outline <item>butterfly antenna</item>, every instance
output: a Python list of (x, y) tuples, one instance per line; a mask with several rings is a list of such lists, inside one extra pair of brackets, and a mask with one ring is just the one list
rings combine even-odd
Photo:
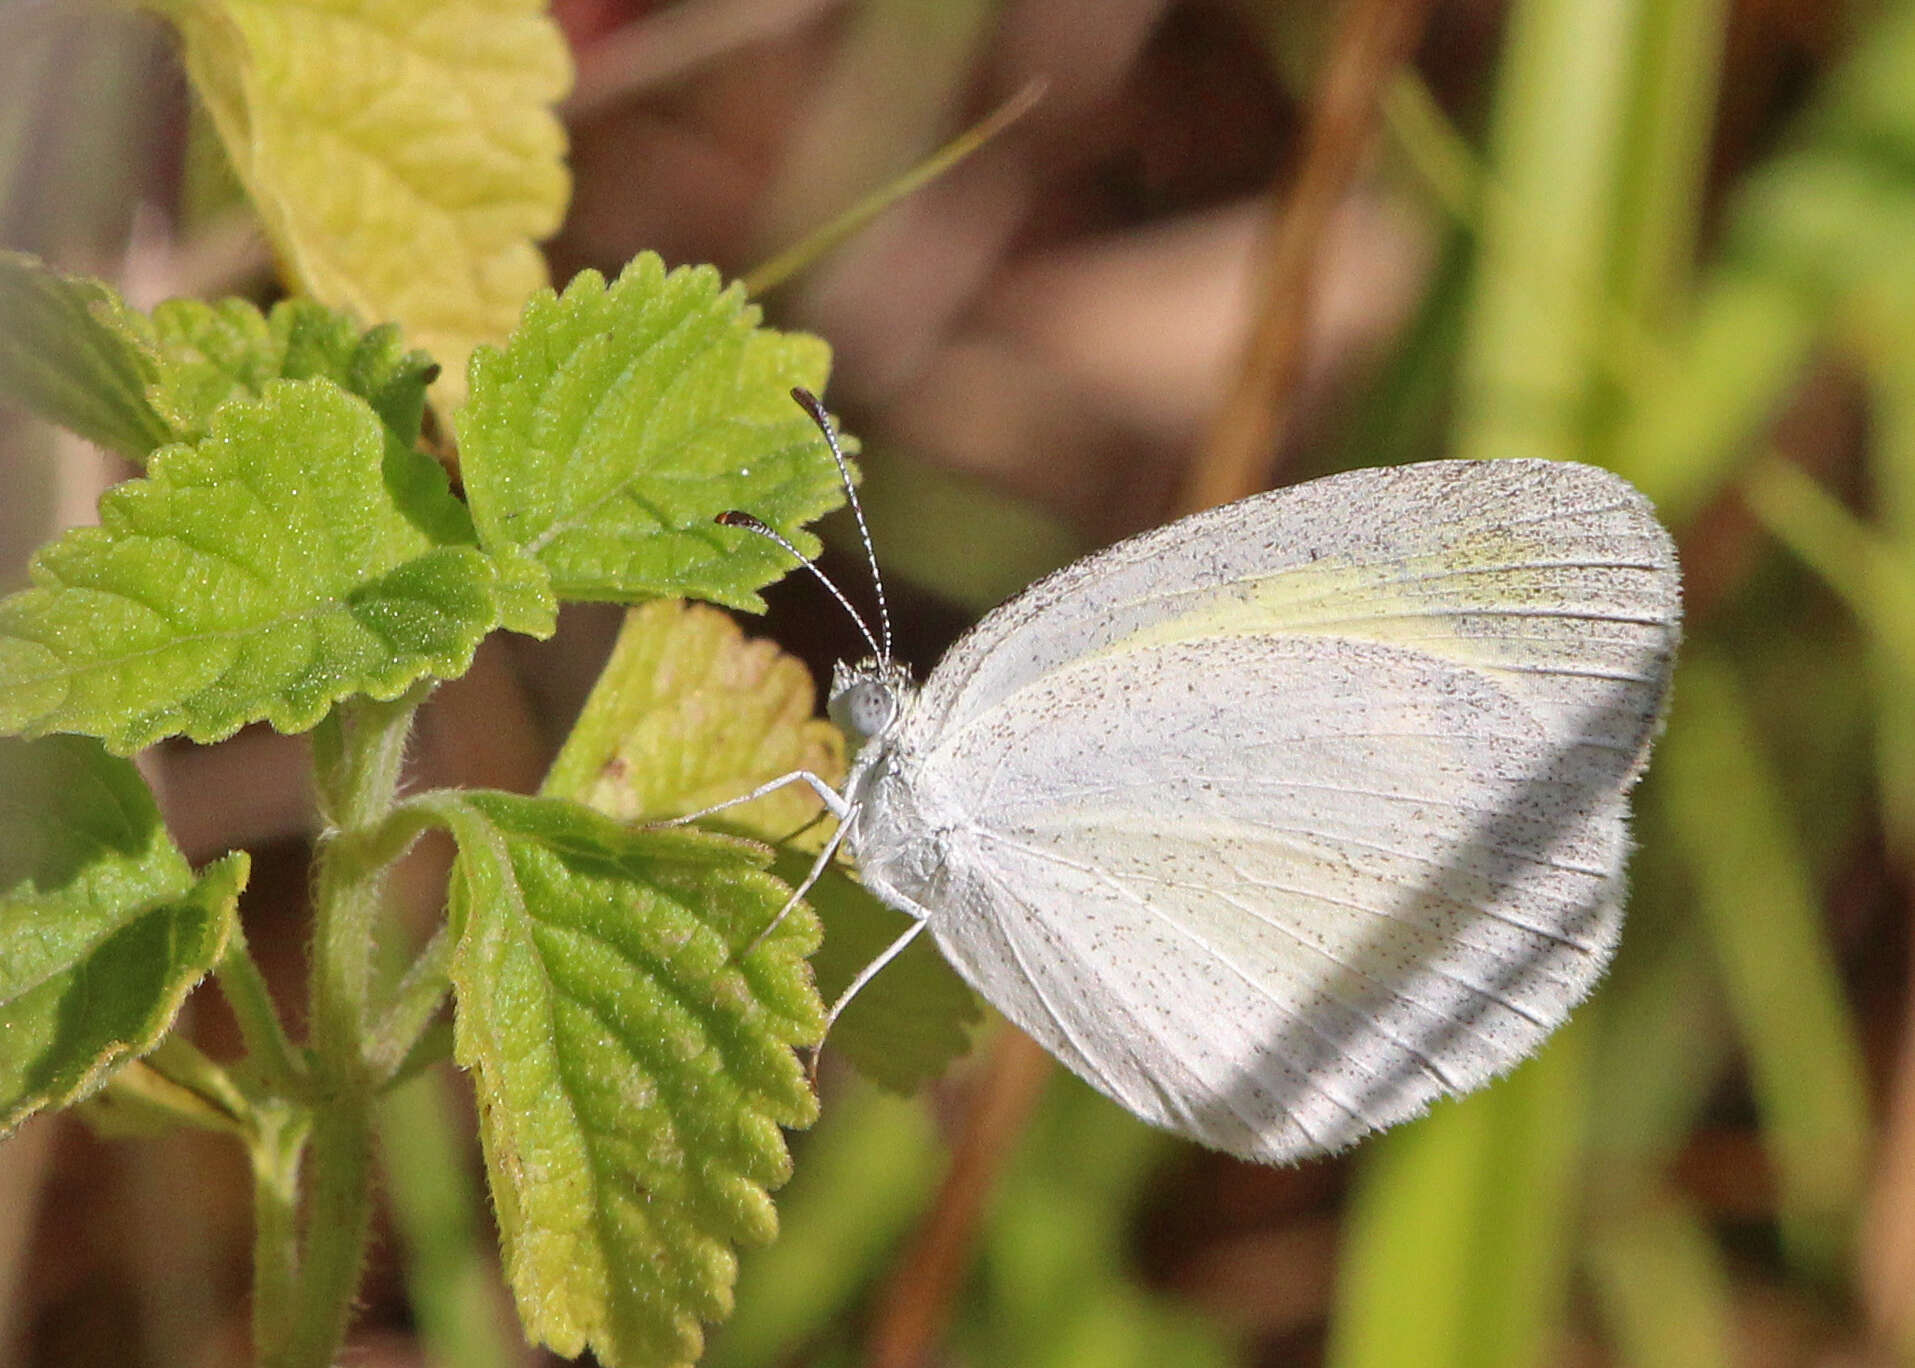
[(847, 598), (813, 561), (794, 546), (791, 541), (753, 515), (737, 510), (731, 510), (718, 515), (715, 520), (720, 525), (741, 528), (774, 542), (812, 573), (846, 611), (874, 652), (884, 659), (888, 659), (888, 637), (886, 648), (881, 650), (877, 640), (865, 622)]
[(884, 588), (867, 522), (857, 495), (847, 460), (843, 454), (829, 415), (819, 399), (811, 391), (795, 386), (791, 392), (793, 398), (807, 413), (822, 432), (839, 471), (845, 492), (856, 521), (873, 579), (881, 629), (882, 649), (878, 651), (878, 659), (887, 663), (891, 660), (892, 634)]

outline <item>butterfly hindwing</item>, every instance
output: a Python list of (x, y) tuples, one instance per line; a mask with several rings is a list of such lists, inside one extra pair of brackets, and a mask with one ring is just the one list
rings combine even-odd
[(986, 997), (1086, 1078), (1142, 1116), (1238, 1154), (1280, 1160), (1334, 1147), (1421, 1110), (1433, 1097), (1474, 1087), (1529, 1053), (1588, 991), (1612, 952), (1617, 930), (1616, 888), (1625, 848), (1621, 793), (1607, 776), (1594, 786), (1579, 752), (1562, 750), (1515, 696), (1483, 677), (1391, 645), (1336, 646), (1306, 637), (1174, 643), (1053, 672), (984, 723), (942, 743), (912, 774), (940, 861), (906, 894), (934, 910), (930, 928), (949, 957)]

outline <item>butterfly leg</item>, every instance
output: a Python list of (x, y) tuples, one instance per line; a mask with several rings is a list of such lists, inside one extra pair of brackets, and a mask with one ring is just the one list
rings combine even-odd
[(833, 1004), (827, 1016), (826, 1033), (849, 1005), (857, 993), (906, 948), (925, 928), (928, 922), (914, 918), (906, 929), (878, 955), (862, 969)]
[(647, 823), (648, 827), (669, 827), (687, 824), (764, 796), (794, 782), (808, 783), (817, 793), (829, 811), (842, 822), (849, 813), (848, 801), (827, 782), (811, 771), (795, 770), (773, 779), (748, 792), (699, 810), (676, 817)]
[(796, 887), (784, 905), (769, 923), (749, 942), (741, 953), (748, 953), (765, 940), (782, 922), (817, 882), (842, 843), (849, 829), (848, 825), (842, 821), (817, 856), (802, 882)]
[(906, 930), (865, 966), (839, 996), (828, 1012), (824, 1030), (818, 1042), (812, 1049), (809, 1073), (815, 1091), (818, 1063), (824, 1043), (836, 1021), (861, 989), (865, 987), (879, 972), (908, 947), (927, 925), (927, 920), (914, 916)]

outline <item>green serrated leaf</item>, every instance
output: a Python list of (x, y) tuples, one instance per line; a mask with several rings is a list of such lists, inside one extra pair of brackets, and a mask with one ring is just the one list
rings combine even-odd
[(456, 406), (472, 346), (505, 335), (528, 295), (545, 283), (545, 267), (534, 242), (556, 230), (569, 195), (562, 129), (551, 108), (571, 84), (570, 62), (563, 36), (540, 0), (424, 0), (400, 6), (376, 0), (149, 0), (177, 24), (185, 40), (187, 69), (284, 265), (302, 292), (369, 322), (393, 321), (448, 368), (439, 403)]
[(162, 353), (148, 395), (180, 440), (196, 441), (206, 434), (214, 410), (231, 397), (261, 394), (270, 380), (281, 376), (284, 342), (275, 338), (265, 316), (248, 300), (229, 298), (219, 300), (171, 299), (158, 304), (151, 313), (156, 348)]
[(255, 402), (228, 402), (199, 446), (174, 446), (154, 455), (149, 477), (120, 484), (101, 500), (102, 526), (72, 530), (34, 558), (34, 587), (0, 601), (0, 728), (30, 734), (70, 730), (101, 737), (112, 750), (131, 751), (171, 733), (214, 741), (257, 719), (290, 733), (312, 726), (339, 700), (357, 693), (392, 699), (423, 676), (457, 676), (498, 616), (492, 562), (471, 546), (448, 544), (465, 524), (435, 463), (391, 439), (366, 403), (323, 380), (277, 381)]
[[(907, 1094), (941, 1075), (971, 1048), (973, 1032), (984, 1017), (978, 998), (943, 958), (928, 935), (921, 935), (863, 988), (832, 1027), (828, 1044), (868, 1078), (889, 1090)], [(822, 998), (832, 1004), (856, 976), (910, 926), (906, 915), (884, 905), (841, 868), (828, 869), (806, 896), (826, 928), (823, 945), (811, 960)], [(807, 862), (786, 856), (774, 868), (783, 878), (802, 879)]]
[(169, 300), (156, 307), (150, 320), (127, 306), (109, 286), (88, 278), (63, 275), (26, 254), (0, 252), (0, 394), (115, 451), (142, 462), (162, 444), (204, 439), (217, 406), (234, 397), (258, 397), (273, 379), (326, 378), (367, 400), (400, 442), (412, 443), (419, 434), (427, 387), (438, 369), (426, 353), (407, 350), (391, 324), (362, 333), (349, 317), (310, 300), (281, 301), (267, 316), (246, 300)]
[(756, 591), (791, 568), (788, 555), (744, 530), (713, 525), (720, 512), (746, 509), (814, 555), (819, 545), (801, 526), (843, 502), (839, 477), (814, 426), (788, 395), (793, 385), (821, 389), (830, 364), (828, 349), (818, 338), (763, 329), (739, 286), (725, 289), (710, 267), (667, 271), (649, 252), (636, 258), (609, 288), (595, 272), (580, 273), (560, 296), (536, 295), (503, 353), (483, 348), (472, 359), (471, 400), (459, 418), (462, 475), (482, 544), (496, 555), (533, 557), (548, 570), (560, 598), (629, 602), (668, 596), (694, 597), (755, 611), (764, 607)]
[(793, 1183), (779, 1194), (781, 1230), (776, 1244), (743, 1256), (736, 1315), (716, 1337), (704, 1361), (706, 1368), (761, 1368), (791, 1361), (793, 1346), (803, 1345), (806, 1364), (819, 1368), (852, 1361), (825, 1348), (861, 1321), (859, 1306), (871, 1286), (886, 1278), (899, 1249), (928, 1209), (949, 1159), (929, 1107), (852, 1085), (832, 1092), (831, 1104), (805, 1139)]
[(107, 756), (91, 739), (59, 737), (33, 742), (0, 739), (0, 1135), (38, 1109), (67, 1105), (95, 1091), (115, 1069), (152, 1049), (165, 1034), (186, 995), (222, 954), (249, 863), (242, 852), (218, 862), (197, 878), (167, 836), (145, 782), (130, 763)]
[(494, 561), (498, 576), (496, 591), (500, 609), (500, 621), (503, 628), (540, 639), (549, 638), (556, 630), (558, 606), (549, 575), (538, 562), (519, 556), (509, 556)]
[[(719, 803), (792, 771), (809, 770), (833, 785), (844, 778), (844, 741), (834, 725), (816, 716), (815, 688), (804, 665), (769, 641), (748, 639), (730, 617), (718, 610), (673, 599), (653, 601), (628, 613), (611, 657), (543, 786), (546, 794), (573, 798), (613, 817), (634, 822), (670, 818)], [(783, 842), (820, 815), (823, 803), (808, 785), (796, 782), (713, 819), (722, 829), (773, 842)]]
[(159, 358), (150, 398), (181, 441), (203, 440), (219, 405), (235, 397), (259, 397), (271, 380), (325, 378), (366, 400), (399, 442), (410, 444), (419, 436), (427, 386), (436, 374), (436, 363), (423, 352), (406, 350), (396, 328), (388, 324), (362, 333), (349, 317), (310, 300), (283, 300), (267, 315), (240, 298), (213, 302), (177, 298), (162, 303), (153, 310), (152, 329)]
[(510, 1281), (528, 1334), (567, 1356), (589, 1348), (610, 1368), (691, 1363), (702, 1349), (702, 1325), (729, 1314), (737, 1244), (769, 1241), (777, 1222), (767, 1191), (789, 1177), (789, 1157), (780, 1128), (809, 1125), (817, 1106), (793, 1050), (818, 1038), (823, 1014), (802, 957), (817, 943), (816, 923), (802, 908), (757, 941), (787, 893), (763, 868), (758, 847), (690, 830), (631, 831), (572, 802), (473, 793), (449, 821), (459, 847), (451, 889), (459, 942), (453, 966), (457, 1058), (475, 1077), (484, 1146)]
[(149, 404), (145, 390), (154, 377), (156, 361), (145, 341), (145, 322), (101, 281), (58, 273), (30, 255), (0, 251), (0, 398), (17, 404), (96, 443), (137, 461), (173, 438), (165, 421)]

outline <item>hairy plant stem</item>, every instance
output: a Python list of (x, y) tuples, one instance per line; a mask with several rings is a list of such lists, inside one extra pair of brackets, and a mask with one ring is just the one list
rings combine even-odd
[(263, 975), (253, 959), (241, 926), (235, 917), (226, 950), (215, 969), (216, 980), (239, 1025), (248, 1056), (266, 1086), (281, 1096), (305, 1096), (308, 1080), (307, 1062), (287, 1037)]
[[(285, 1318), (259, 1327), (271, 1335), (258, 1343), (260, 1362), (270, 1368), (328, 1368), (339, 1354), (360, 1274), (371, 1218), (372, 1105), (379, 1072), (369, 1056), (373, 940), (388, 864), (366, 858), (363, 834), (382, 823), (393, 807), (411, 718), (424, 692), (421, 688), (394, 702), (358, 701), (341, 706), (314, 734), (315, 786), (326, 829), (316, 854), (315, 927), (310, 983), (312, 1121), (308, 1156), (312, 1180), (297, 1264), (261, 1250), (255, 1262), (263, 1277), (291, 1264), (294, 1272)], [(291, 1243), (291, 1223), (269, 1220), (262, 1207), (258, 1238)], [(270, 1203), (278, 1191), (255, 1190)]]
[(303, 1107), (264, 1104), (254, 1110), (251, 1144), (255, 1229), (253, 1268), (253, 1333), (263, 1361), (269, 1347), (287, 1344), (293, 1319), (296, 1279), (298, 1179), (310, 1115)]
[(441, 924), (407, 970), (385, 1010), (372, 1029), (367, 1047), (369, 1057), (377, 1067), (381, 1086), (386, 1086), (411, 1053), (439, 1012), (449, 992), (449, 972), (455, 941), (449, 926)]
[(164, 1039), (145, 1059), (147, 1066), (169, 1082), (184, 1090), (215, 1116), (224, 1118), (228, 1129), (242, 1129), (252, 1113), (253, 1102), (225, 1069), (212, 1061), (182, 1035), (176, 1032)]

